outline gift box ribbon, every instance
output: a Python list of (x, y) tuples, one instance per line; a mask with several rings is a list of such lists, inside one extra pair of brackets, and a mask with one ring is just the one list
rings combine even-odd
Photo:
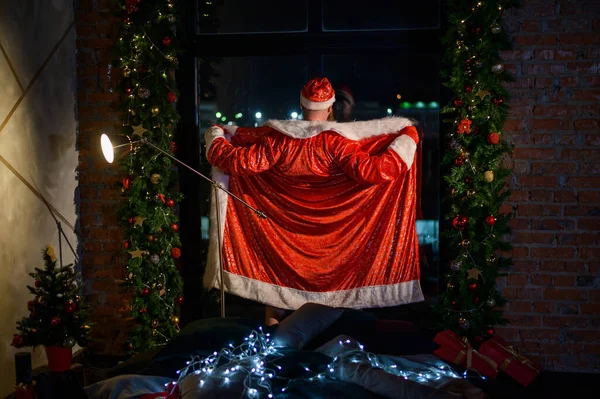
[(472, 361), (473, 353), (476, 353), (480, 358), (491, 366), (495, 371), (498, 367), (496, 362), (490, 358), (476, 351), (471, 345), (467, 338), (463, 336), (460, 340), (453, 336), (450, 337), (460, 344), (465, 348), (459, 352), (453, 363), (458, 364), (462, 361), (465, 356), (467, 361), (466, 368), (477, 371), (477, 370), (472, 368)]
[(519, 354), (515, 348), (509, 345), (504, 346), (499, 343), (497, 344), (509, 351), (513, 355), (507, 358), (506, 358), (500, 367), (501, 370), (504, 371), (512, 361), (516, 359), (523, 364), (531, 368), (537, 372), (541, 371), (535, 366), (531, 360), (526, 357)]

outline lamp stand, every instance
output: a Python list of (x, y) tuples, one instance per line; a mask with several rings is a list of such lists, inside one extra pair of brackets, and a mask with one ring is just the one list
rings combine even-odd
[(221, 317), (225, 317), (225, 297), (224, 274), (224, 268), (221, 251), (222, 247), (222, 239), (220, 230), (219, 201), (217, 193), (217, 188), (223, 191), (233, 198), (240, 202), (253, 211), (259, 217), (264, 219), (268, 217), (261, 211), (255, 208), (237, 196), (226, 189), (219, 183), (209, 178), (155, 145), (143, 137), (140, 141), (141, 143), (149, 146), (179, 164), (183, 166), (195, 174), (210, 182), (215, 191), (217, 223), (218, 243), (218, 250), (220, 273), (220, 309)]

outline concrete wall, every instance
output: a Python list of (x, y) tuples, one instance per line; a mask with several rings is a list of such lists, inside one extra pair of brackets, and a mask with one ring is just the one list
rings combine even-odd
[[(56, 210), (71, 243), (77, 248), (78, 241), (73, 231), (76, 221), (77, 184), (76, 173), (78, 154), (76, 147), (75, 92), (75, 40), (73, 0), (3, 0), (0, 15), (0, 261), (0, 371), (0, 397), (12, 392), (15, 379), (14, 366), (14, 355), (18, 350), (10, 346), (12, 334), (16, 332), (16, 321), (27, 314), (27, 301), (32, 299), (25, 285), (34, 283), (28, 273), (36, 266), (43, 266), (41, 255), (43, 247), (49, 243), (58, 247), (57, 229), (53, 218), (40, 198), (41, 193)], [(34, 367), (46, 362), (42, 347), (33, 351)], [(64, 242), (64, 262), (71, 263), (74, 257)]]

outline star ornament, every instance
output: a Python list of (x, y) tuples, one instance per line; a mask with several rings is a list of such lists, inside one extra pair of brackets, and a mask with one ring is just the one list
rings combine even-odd
[(478, 279), (481, 272), (479, 269), (475, 268), (472, 268), (467, 271), (468, 275), (468, 279)]
[(483, 100), (483, 98), (492, 94), (489, 91), (484, 89), (485, 90), (482, 90), (477, 93), (476, 92), (476, 96)]
[(128, 252), (132, 255), (132, 259), (135, 258), (140, 258), (140, 260), (145, 253), (146, 255), (146, 251), (142, 251), (142, 250), (137, 249), (134, 251), (130, 251)]
[(56, 261), (56, 257), (54, 247), (50, 245), (49, 244), (46, 250), (46, 253), (50, 258), (52, 261)]
[(133, 135), (137, 135), (138, 136), (143, 137), (143, 136), (145, 132), (148, 132), (147, 128), (146, 130), (142, 125), (136, 125), (138, 126), (133, 126)]
[(142, 227), (143, 223), (146, 218), (141, 216), (137, 216), (133, 219), (135, 220), (134, 226), (138, 226)]

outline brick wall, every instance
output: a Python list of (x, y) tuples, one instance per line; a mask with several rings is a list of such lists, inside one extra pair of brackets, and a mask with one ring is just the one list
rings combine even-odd
[(124, 260), (120, 253), (124, 235), (117, 223), (116, 214), (120, 193), (119, 183), (122, 177), (117, 163), (110, 165), (105, 162), (99, 148), (100, 134), (116, 132), (120, 124), (118, 115), (111, 104), (117, 99), (116, 86), (121, 76), (118, 69), (109, 70), (109, 64), (115, 58), (111, 48), (118, 37), (119, 22), (110, 11), (111, 0), (75, 0), (77, 61), (78, 113), (79, 128), (78, 137), (79, 152), (79, 183), (81, 199), (80, 217), (83, 246), (83, 276), (86, 282), (86, 299), (94, 308), (93, 319), (96, 324), (92, 330), (90, 350), (102, 354), (122, 354), (127, 329), (131, 326), (127, 310), (128, 298), (119, 291), (119, 281), (124, 275)]
[(509, 302), (506, 314), (511, 323), (508, 327), (499, 329), (499, 334), (512, 341), (548, 369), (563, 371), (600, 371), (600, 137), (599, 133), (600, 83), (600, 3), (596, 1), (571, 1), (525, 0), (519, 9), (509, 10), (505, 15), (505, 29), (514, 39), (514, 49), (503, 53), (507, 69), (515, 75), (516, 81), (506, 85), (511, 94), (509, 119), (504, 127), (506, 136), (516, 146), (511, 162), (515, 172), (509, 184), (514, 193), (506, 210), (516, 209), (516, 217), (512, 222), (513, 255), (515, 264), (506, 280), (500, 283)]

